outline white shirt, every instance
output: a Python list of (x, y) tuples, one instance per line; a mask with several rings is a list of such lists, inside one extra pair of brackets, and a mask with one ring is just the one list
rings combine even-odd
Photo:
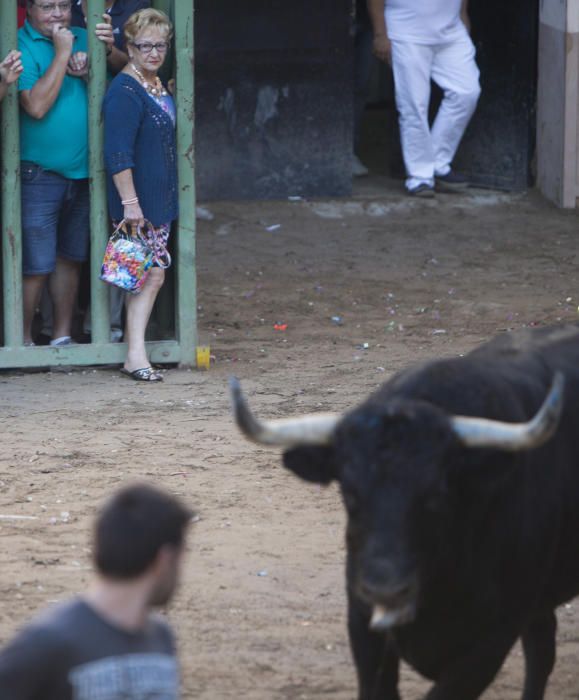
[(423, 44), (442, 44), (451, 42), (463, 36), (466, 30), (460, 18), (460, 11), (463, 0), (386, 0), (385, 7), (385, 13), (388, 35), (391, 40)]

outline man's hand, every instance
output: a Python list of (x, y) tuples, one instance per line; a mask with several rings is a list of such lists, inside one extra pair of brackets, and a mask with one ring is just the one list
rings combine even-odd
[(373, 53), (379, 60), (391, 64), (391, 53), (392, 49), (391, 42), (387, 35), (375, 35), (373, 41)]
[(106, 12), (103, 16), (105, 22), (97, 23), (95, 29), (95, 33), (98, 39), (104, 43), (105, 43), (107, 55), (110, 54), (114, 46), (114, 36), (111, 17)]
[(0, 76), (3, 82), (9, 85), (17, 81), (23, 70), (23, 67), (21, 61), (21, 51), (11, 50), (4, 60), (0, 62)]
[(56, 23), (53, 27), (53, 31), (52, 38), (56, 54), (61, 55), (68, 55), (69, 58), (72, 53), (73, 45), (75, 38), (73, 33), (66, 26)]
[(75, 52), (70, 58), (67, 67), (67, 74), (74, 77), (85, 77), (88, 73), (88, 55), (84, 52)]

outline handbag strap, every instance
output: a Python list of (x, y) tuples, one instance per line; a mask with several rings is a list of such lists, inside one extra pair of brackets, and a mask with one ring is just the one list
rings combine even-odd
[(145, 228), (137, 227), (137, 233), (140, 238), (151, 250), (153, 254), (153, 260), (160, 268), (165, 269), (171, 265), (171, 256), (166, 247), (165, 243), (155, 234), (155, 230), (152, 224), (147, 220), (145, 220)]
[(165, 269), (170, 266), (172, 261), (171, 256), (164, 243), (159, 237), (155, 235), (155, 230), (152, 224), (146, 219), (144, 227), (136, 226), (136, 235), (126, 229), (126, 219), (124, 219), (116, 226), (110, 238), (122, 237), (129, 238), (136, 238), (142, 243), (150, 249), (153, 255), (153, 261), (160, 267)]

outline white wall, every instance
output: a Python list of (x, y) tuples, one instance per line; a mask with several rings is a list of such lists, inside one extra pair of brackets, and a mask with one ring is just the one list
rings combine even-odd
[(559, 206), (575, 208), (579, 194), (578, 146), (579, 66), (579, 0), (541, 0), (540, 8), (539, 57), (539, 72), (537, 118), (537, 185), (544, 195)]

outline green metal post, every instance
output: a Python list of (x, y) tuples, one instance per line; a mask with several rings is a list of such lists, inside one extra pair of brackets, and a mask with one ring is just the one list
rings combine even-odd
[[(164, 12), (174, 24), (175, 15), (174, 10), (174, 3), (178, 0), (152, 0), (151, 6), (155, 9)], [(174, 56), (172, 51), (167, 57), (159, 73), (161, 80), (166, 84), (172, 76), (174, 78)]]
[(197, 328), (196, 257), (195, 249), (196, 239), (196, 215), (194, 132), (194, 15), (193, 0), (174, 0), (177, 118), (177, 132), (179, 191), (179, 207), (180, 211), (177, 232), (177, 249), (176, 338), (181, 349), (181, 365), (192, 366), (196, 364)]
[(109, 233), (103, 152), (103, 141), (102, 101), (106, 88), (106, 63), (105, 46), (95, 35), (95, 24), (104, 21), (105, 4), (104, 0), (88, 0), (87, 11), (87, 23), (90, 64), (90, 73), (88, 86), (89, 106), (89, 163), (90, 183), (91, 279), (91, 329), (92, 343), (98, 344), (109, 342), (110, 323), (108, 286), (99, 279), (103, 255)]
[[(173, 22), (175, 18), (174, 9), (174, 4), (179, 4), (179, 0), (153, 0), (152, 5), (155, 9), (165, 12), (169, 17)], [(189, 0), (181, 0), (181, 3), (186, 2)]]
[[(161, 338), (173, 338), (175, 331), (175, 269), (171, 268), (166, 275), (165, 282), (155, 302), (155, 309), (149, 325), (149, 331)], [(167, 56), (159, 73), (162, 82), (166, 85), (175, 74), (174, 47)], [(154, 9), (164, 12), (174, 22), (173, 0), (152, 0), (151, 4)]]
[[(126, 345), (109, 342), (108, 287), (98, 279), (104, 249), (108, 235), (108, 225), (103, 160), (103, 139), (101, 105), (106, 85), (106, 61), (104, 45), (94, 36), (94, 25), (101, 20), (104, 9), (104, 0), (88, 0), (88, 22), (91, 69), (89, 84), (89, 113), (91, 212), (91, 279), (92, 343), (88, 345), (73, 345), (61, 348), (51, 347), (23, 348), (21, 211), (20, 206), (18, 101), (15, 87), (11, 88), (1, 107), (0, 131), (2, 154), (2, 258), (4, 313), (4, 347), (0, 347), (0, 368), (122, 363), (126, 353)], [(177, 95), (177, 130), (180, 214), (177, 237), (176, 339), (146, 343), (152, 362), (196, 365), (197, 329), (195, 249), (194, 123), (193, 32), (193, 0), (155, 0), (154, 5), (162, 8), (173, 18), (176, 28), (175, 44)], [(16, 1), (0, 0), (0, 52), (3, 56), (16, 45)]]
[[(1, 106), (2, 183), (2, 257), (4, 346), (9, 347), (22, 346), (23, 340), (22, 295), (22, 263), (21, 218), (19, 143), (19, 124), (17, 87), (12, 85)], [(3, 60), (9, 50), (17, 48), (17, 3), (12, 1), (2, 1), (0, 5), (0, 55)]]

